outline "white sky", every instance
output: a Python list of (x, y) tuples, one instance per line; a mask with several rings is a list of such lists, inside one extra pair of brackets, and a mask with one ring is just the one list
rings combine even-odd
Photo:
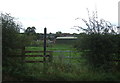
[(2, 12), (11, 13), (11, 17), (12, 16), (20, 19), (18, 19), (22, 24), (24, 29), (25, 28), (35, 26), (37, 30), (35, 31), (41, 33), (45, 32), (43, 30), (46, 26), (47, 30), (47, 33), (51, 33), (50, 32), (54, 33), (58, 31), (64, 32), (67, 33), (79, 33), (79, 32), (73, 29), (70, 29), (75, 25), (79, 25), (84, 26), (84, 23), (79, 20), (75, 20), (75, 18), (83, 18), (88, 19), (88, 14), (86, 8), (88, 8), (90, 12), (94, 11), (96, 7), (98, 12), (98, 17), (101, 18), (105, 19), (105, 20), (109, 21), (113, 24), (118, 25), (118, 1), (120, 0), (0, 0), (0, 11)]

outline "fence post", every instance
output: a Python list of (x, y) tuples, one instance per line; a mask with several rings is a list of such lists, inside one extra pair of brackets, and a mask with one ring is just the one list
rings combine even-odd
[(46, 60), (45, 55), (46, 57), (46, 33), (47, 31), (45, 27), (44, 30), (44, 63)]
[(45, 75), (47, 70), (46, 57), (46, 26), (44, 29), (44, 47), (43, 45), (44, 49), (44, 53), (43, 58), (44, 62), (43, 65), (44, 63), (43, 72)]

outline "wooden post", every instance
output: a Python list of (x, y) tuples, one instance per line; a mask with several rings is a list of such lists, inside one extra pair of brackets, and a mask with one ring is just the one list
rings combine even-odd
[(46, 74), (47, 67), (46, 62), (46, 56), (45, 58), (46, 54), (46, 33), (47, 31), (45, 26), (44, 31), (44, 54), (43, 61), (44, 59), (43, 63), (44, 61), (43, 73)]
[(46, 53), (46, 34), (47, 30), (48, 29), (44, 28), (44, 62), (46, 61), (46, 57), (45, 59)]

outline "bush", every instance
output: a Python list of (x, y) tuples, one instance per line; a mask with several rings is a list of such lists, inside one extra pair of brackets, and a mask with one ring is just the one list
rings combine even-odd
[(120, 42), (118, 41), (120, 41), (120, 37), (119, 35), (103, 34), (92, 34), (88, 35), (86, 34), (82, 34), (79, 38), (79, 39), (74, 47), (78, 49), (77, 50), (81, 51), (83, 52), (82, 56), (86, 59), (87, 59), (88, 64), (91, 64), (89, 65), (95, 68), (99, 68), (101, 67), (105, 69), (111, 69), (113, 65), (113, 62), (111, 62), (114, 58), (118, 58), (119, 55), (120, 57), (120, 51), (119, 53), (120, 48), (119, 46)]
[(0, 18), (2, 19), (2, 69), (3, 81), (6, 80), (8, 81), (9, 77), (8, 78), (6, 77), (7, 75), (11, 77), (15, 77), (16, 79), (16, 76), (25, 74), (23, 73), (24, 71), (24, 65), (22, 63), (23, 58), (17, 57), (12, 56), (14, 55), (18, 56), (18, 53), (20, 56), (21, 52), (20, 50), (17, 50), (23, 47), (27, 44), (28, 44), (29, 40), (27, 38), (24, 34), (22, 36), (19, 32), (20, 30), (20, 26), (14, 19), (14, 17), (12, 17), (8, 14), (1, 14)]

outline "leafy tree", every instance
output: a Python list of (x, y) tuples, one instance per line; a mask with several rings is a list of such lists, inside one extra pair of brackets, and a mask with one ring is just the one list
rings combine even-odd
[(28, 27), (25, 31), (24, 33), (28, 35), (28, 37), (29, 37), (33, 40), (31, 41), (37, 40), (37, 35), (35, 31), (37, 29), (33, 26), (34, 27)]
[(25, 30), (25, 34), (26, 33), (30, 35), (31, 34), (35, 34), (36, 32), (35, 33), (36, 28), (33, 26), (34, 27), (29, 27)]
[(59, 32), (56, 32), (56, 36), (54, 37), (58, 37), (62, 36), (62, 32), (61, 31), (57, 31)]
[[(27, 44), (29, 43), (25, 41), (29, 41), (28, 40), (27, 36), (26, 38), (24, 34), (22, 35), (20, 34), (20, 30), (21, 26), (17, 20), (15, 20), (15, 18), (6, 13), (6, 14), (1, 13), (0, 16), (2, 27), (2, 70), (3, 80), (8, 77), (8, 79), (10, 75), (10, 77), (14, 77), (16, 78), (24, 74), (23, 72), (24, 70), (24, 65), (21, 63), (24, 58), (18, 57), (14, 57), (19, 55), (18, 54), (18, 53), (21, 54), (21, 52), (22, 51), (18, 50)], [(14, 55), (16, 56), (13, 56)]]
[(3, 46), (2, 47), (3, 54), (4, 56), (3, 57), (8, 55), (9, 54), (11, 49), (16, 49), (18, 46), (18, 41), (17, 43), (18, 39), (17, 41), (18, 35), (17, 34), (19, 33), (20, 29), (19, 25), (15, 22), (14, 17), (11, 17), (10, 14), (1, 14), (2, 26), (2, 42)]
[(106, 34), (107, 35), (95, 34), (86, 35), (88, 34), (84, 34), (80, 36), (78, 42), (77, 42), (75, 47), (81, 52), (83, 52), (82, 56), (86, 59), (89, 64), (94, 67), (99, 67), (105, 65), (105, 66), (109, 66), (114, 63), (111, 63), (111, 62), (116, 56), (119, 50), (118, 43), (116, 35)]
[[(36, 39), (39, 40), (40, 40), (41, 36), (41, 34), (40, 33), (36, 33)], [(42, 38), (43, 38), (43, 37), (42, 36)]]

